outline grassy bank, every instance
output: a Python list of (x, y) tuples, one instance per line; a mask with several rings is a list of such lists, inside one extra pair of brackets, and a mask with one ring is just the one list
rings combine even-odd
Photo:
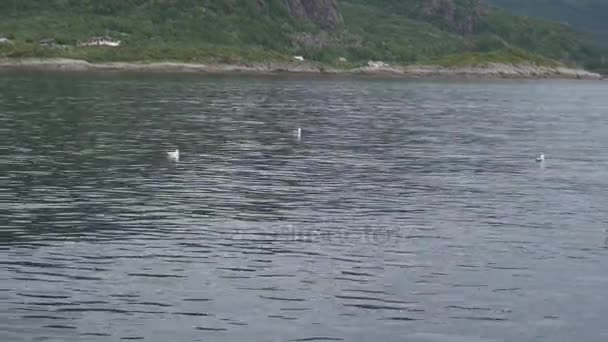
[(520, 65), (532, 64), (538, 66), (553, 67), (566, 66), (564, 64), (537, 54), (532, 53), (519, 49), (505, 49), (501, 50), (482, 53), (468, 53), (449, 55), (427, 61), (429, 64), (447, 67), (481, 67), (493, 64)]
[(178, 45), (148, 46), (93, 47), (70, 46), (66, 45), (62, 46), (46, 47), (31, 43), (17, 43), (0, 46), (0, 57), (9, 58), (66, 58), (83, 60), (94, 63), (109, 62), (147, 62), (168, 61), (194, 63), (217, 63), (230, 64), (259, 63), (267, 61), (284, 62), (290, 60), (289, 56), (274, 51), (254, 48), (221, 47)]
[[(92, 63), (110, 63), (114, 62), (145, 63), (162, 62), (212, 64), (239, 65), (282, 64), (304, 64), (309, 67), (328, 68), (344, 70), (367, 66), (366, 61), (345, 62), (333, 61), (324, 62), (320, 61), (308, 61), (301, 63), (296, 61), (289, 55), (257, 48), (242, 49), (229, 47), (204, 47), (182, 46), (177, 45), (160, 47), (91, 47), (67, 46), (43, 47), (37, 44), (20, 43), (0, 46), (0, 58), (17, 59), (33, 58), (40, 59), (53, 59), (62, 58), (86, 61)], [(497, 51), (453, 54), (435, 58), (419, 59), (415, 62), (409, 63), (404, 61), (391, 64), (396, 66), (415, 65), (432, 65), (455, 68), (464, 67), (484, 67), (492, 64), (519, 65), (530, 65), (550, 67), (566, 66), (554, 60), (519, 49), (503, 49)]]

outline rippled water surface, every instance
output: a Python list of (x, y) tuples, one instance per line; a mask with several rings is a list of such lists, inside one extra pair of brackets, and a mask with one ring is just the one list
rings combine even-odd
[[(187, 77), (2, 74), (0, 82), (0, 341), (417, 341), (607, 341), (608, 236), (608, 83), (551, 81), (517, 82), (442, 82), (321, 79), (208, 78)], [(167, 160), (164, 152), (178, 147), (182, 153), (179, 163)], [(548, 157), (543, 164), (534, 161), (541, 151)], [(293, 130), (302, 127), (301, 141), (294, 137)]]

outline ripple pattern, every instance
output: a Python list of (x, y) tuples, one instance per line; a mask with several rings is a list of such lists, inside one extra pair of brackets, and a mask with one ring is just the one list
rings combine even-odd
[[(600, 300), (608, 286), (608, 118), (607, 84), (599, 82), (439, 82), (286, 78), (205, 78), (162, 76), (106, 76), (5, 74), (0, 80), (0, 341), (102, 341), (133, 340), (158, 341), (514, 341), (606, 341), (608, 306)], [(178, 163), (166, 160), (164, 152), (178, 146), (182, 155)], [(548, 160), (540, 166), (533, 158), (542, 151)], [(302, 140), (294, 140), (292, 130), (302, 126)]]

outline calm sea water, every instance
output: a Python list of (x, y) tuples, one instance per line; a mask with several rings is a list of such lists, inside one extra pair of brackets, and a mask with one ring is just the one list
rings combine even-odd
[[(0, 341), (330, 341), (587, 341), (608, 341), (606, 289), (608, 281), (608, 83), (552, 81), (444, 82), (320, 79), (208, 78), (187, 77), (1, 74), (0, 81)], [(166, 160), (165, 151), (179, 147), (183, 156), (178, 163)], [(292, 134), (297, 126), (303, 128), (300, 142)], [(539, 152), (547, 155), (543, 164), (534, 162)]]

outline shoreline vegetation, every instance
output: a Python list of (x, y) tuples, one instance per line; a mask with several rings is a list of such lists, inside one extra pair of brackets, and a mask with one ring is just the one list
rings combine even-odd
[(459, 58), (457, 63), (449, 63), (443, 60), (420, 64), (405, 65), (357, 66), (353, 65), (343, 66), (335, 66), (312, 62), (270, 61), (266, 62), (234, 63), (217, 62), (205, 63), (194, 63), (170, 61), (139, 62), (135, 61), (123, 62), (89, 62), (85, 60), (68, 58), (0, 58), (0, 71), (12, 70), (31, 71), (88, 72), (162, 73), (217, 74), (242, 74), (261, 75), (288, 74), (366, 76), (373, 76), (407, 78), (469, 78), (514, 79), (542, 79), (546, 78), (561, 79), (574, 79), (597, 80), (604, 79), (601, 74), (569, 67), (559, 64), (546, 64), (542, 65), (529, 61), (522, 60), (516, 63), (501, 61), (467, 64), (467, 59)]
[(42, 2), (38, 0), (0, 0), (0, 69), (113, 72), (161, 72), (170, 73), (356, 75), (410, 78), (547, 78), (598, 79), (608, 72), (608, 51), (568, 25), (520, 16), (486, 5), (482, 0), (323, 0), (316, 1), (294, 0), (181, 0), (163, 1), (141, 0), (58, 0)]

